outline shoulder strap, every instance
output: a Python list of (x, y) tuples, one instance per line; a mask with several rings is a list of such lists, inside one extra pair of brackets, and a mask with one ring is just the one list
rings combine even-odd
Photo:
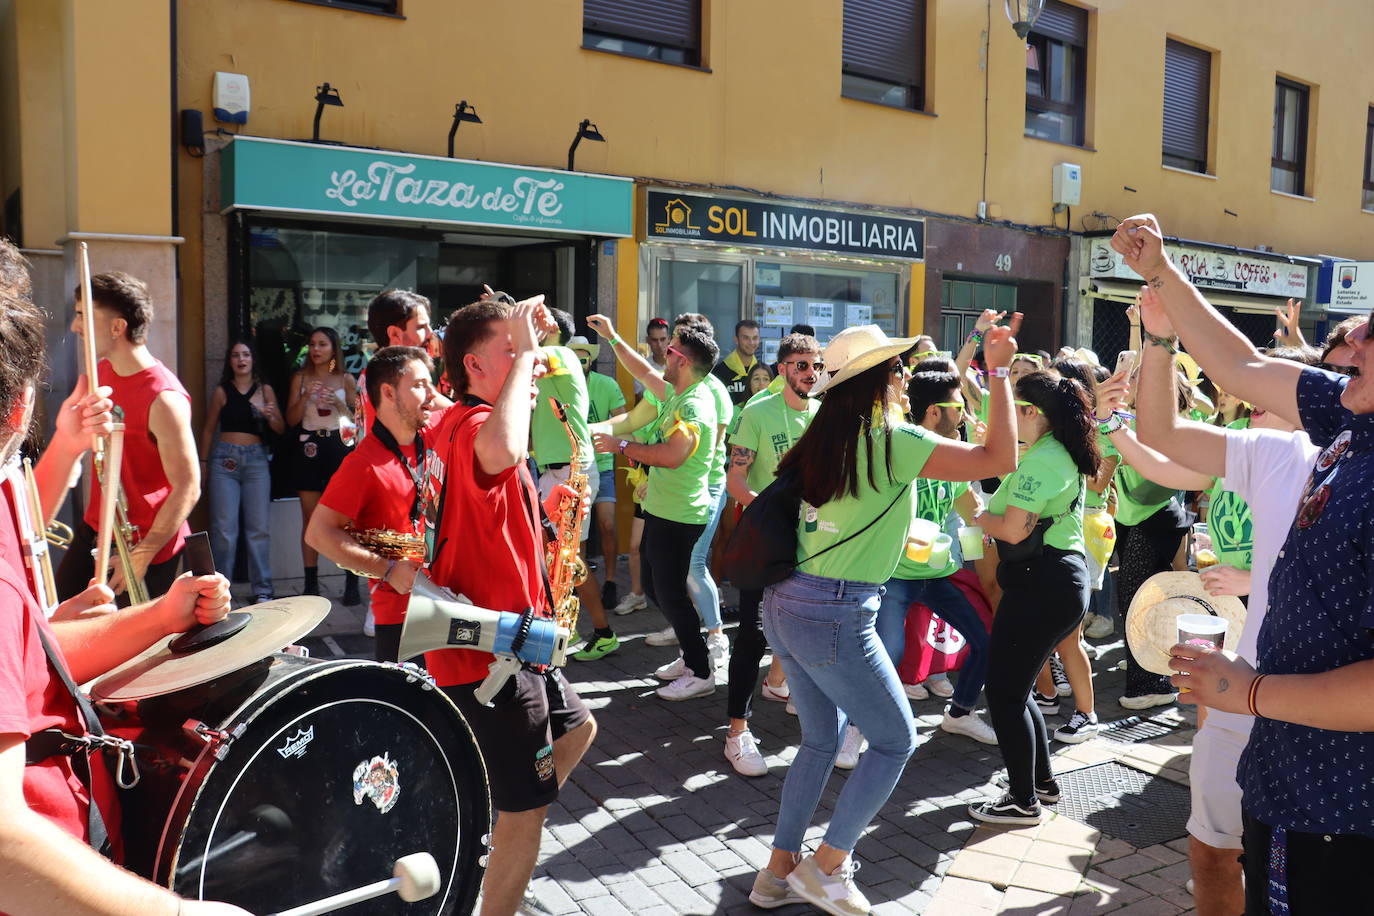
[(797, 567), (842, 545), (864, 533), (884, 517), (905, 495), (911, 484), (905, 484), (892, 502), (884, 510), (861, 529), (796, 563)]

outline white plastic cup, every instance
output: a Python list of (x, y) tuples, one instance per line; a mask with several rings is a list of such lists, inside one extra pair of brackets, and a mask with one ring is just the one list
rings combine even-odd
[(1224, 618), (1205, 614), (1179, 614), (1176, 619), (1179, 643), (1193, 645), (1205, 645), (1221, 651), (1224, 647), (1226, 634), (1229, 628), (1229, 621)]
[(908, 531), (906, 546), (906, 555), (912, 562), (923, 564), (929, 562), (933, 545), (936, 539), (940, 534), (940, 526), (934, 522), (920, 518), (914, 518), (910, 524)]
[(931, 547), (928, 564), (932, 569), (942, 569), (949, 564), (953, 539), (947, 534), (941, 533), (935, 539)]
[(980, 526), (964, 526), (959, 528), (958, 534), (962, 553), (964, 560), (975, 560), (984, 558), (984, 534)]

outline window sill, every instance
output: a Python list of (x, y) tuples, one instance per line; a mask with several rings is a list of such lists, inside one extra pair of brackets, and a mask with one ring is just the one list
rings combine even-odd
[(1298, 195), (1281, 191), (1271, 188), (1271, 194), (1282, 197), (1297, 200), (1309, 202), (1316, 202), (1316, 198), (1302, 195)]
[(1162, 171), (1212, 180), (1218, 180), (1218, 176), (1212, 173), (1198, 172), (1191, 170), (1165, 165), (1161, 165)]
[(327, 0), (291, 0), (291, 2), (303, 3), (346, 12), (352, 12), (399, 20), (404, 20), (408, 18), (398, 12), (392, 12), (327, 2)]
[(889, 104), (842, 94), (841, 98), (846, 101), (897, 111), (933, 118), (939, 118), (938, 114), (930, 111)]
[(651, 64), (666, 66), (709, 74), (714, 72), (711, 68), (698, 65), (693, 65), (623, 53), (585, 45), (580, 45), (581, 50), (610, 56), (621, 59), (640, 61)]
[(1369, 215), (1374, 216), (1374, 210), (1362, 207), (1360, 212)]
[(1047, 139), (1029, 134), (1022, 134), (1025, 139), (1088, 152), (1093, 153), (1097, 152), (1096, 148), (1089, 146)]

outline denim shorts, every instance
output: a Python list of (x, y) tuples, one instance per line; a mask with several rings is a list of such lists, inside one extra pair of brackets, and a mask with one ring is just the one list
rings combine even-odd
[(613, 467), (599, 471), (599, 488), (593, 504), (609, 503), (613, 504), (616, 502), (615, 469)]

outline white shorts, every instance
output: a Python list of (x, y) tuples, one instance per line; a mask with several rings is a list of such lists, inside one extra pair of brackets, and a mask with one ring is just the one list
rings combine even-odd
[(1249, 739), (1250, 717), (1209, 710), (1204, 726), (1194, 736), (1189, 775), (1192, 808), (1187, 827), (1189, 834), (1209, 846), (1226, 849), (1242, 849), (1241, 791), (1236, 776), (1239, 759)]
[[(570, 466), (546, 470), (539, 477), (538, 486), (541, 500), (546, 500), (556, 485), (566, 482), (570, 475)], [(587, 475), (588, 483), (588, 499), (593, 505), (599, 492), (600, 478), (594, 466)], [(589, 536), (592, 513), (590, 503), (587, 510), (583, 516), (579, 540), (585, 542)], [(555, 519), (555, 526), (559, 522)]]

